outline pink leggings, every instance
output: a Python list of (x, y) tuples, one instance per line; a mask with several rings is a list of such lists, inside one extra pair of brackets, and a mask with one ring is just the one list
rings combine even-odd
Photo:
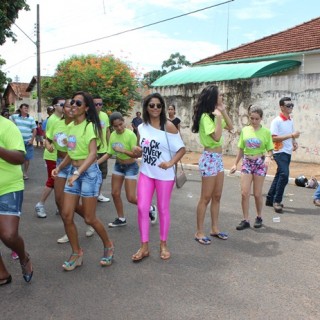
[(140, 172), (137, 188), (138, 210), (138, 221), (140, 233), (140, 239), (142, 243), (149, 242), (149, 231), (150, 225), (149, 212), (154, 192), (156, 189), (157, 197), (157, 205), (159, 214), (160, 234), (160, 241), (167, 241), (170, 225), (170, 204), (172, 189), (173, 191), (174, 181), (164, 181), (151, 178), (147, 176)]

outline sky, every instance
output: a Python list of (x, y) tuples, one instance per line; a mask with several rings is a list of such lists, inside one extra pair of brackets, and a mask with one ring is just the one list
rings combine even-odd
[[(99, 55), (112, 54), (128, 64), (141, 75), (152, 70), (161, 70), (162, 63), (169, 58), (172, 53), (178, 52), (192, 63), (216, 54), (285, 30), (320, 16), (320, 0), (220, 0), (116, 0), (26, 0), (32, 10), (19, 12), (19, 17), (11, 28), (18, 40), (15, 44), (9, 39), (0, 48), (0, 57), (7, 62), (1, 69), (14, 81), (29, 83), (37, 73), (36, 44), (37, 3), (40, 9), (40, 55), (41, 75), (52, 76), (60, 62), (74, 55), (92, 54)], [(177, 16), (182, 16), (162, 23), (153, 24), (160, 21), (172, 18)], [(125, 32), (137, 28), (135, 31)], [(196, 11), (189, 15), (185, 14)]]

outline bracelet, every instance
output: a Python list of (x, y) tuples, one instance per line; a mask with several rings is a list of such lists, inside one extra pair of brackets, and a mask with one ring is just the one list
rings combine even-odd
[(271, 159), (271, 156), (269, 155), (264, 156), (266, 157), (270, 157)]

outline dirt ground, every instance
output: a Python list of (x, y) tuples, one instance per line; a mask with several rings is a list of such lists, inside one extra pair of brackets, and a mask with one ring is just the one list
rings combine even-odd
[[(290, 177), (295, 178), (303, 174), (308, 179), (312, 176), (316, 177), (317, 180), (320, 181), (320, 164), (316, 164), (296, 162), (291, 162), (290, 167)], [(186, 164), (192, 164), (197, 165), (199, 157), (200, 157), (200, 153), (192, 152), (187, 152), (181, 161)], [(235, 160), (235, 156), (224, 155), (223, 160), (225, 169), (230, 169), (233, 165)], [(276, 171), (277, 167), (275, 162), (273, 161), (271, 166), (269, 167), (268, 174), (270, 175), (274, 175)], [(237, 168), (240, 169), (240, 163)]]

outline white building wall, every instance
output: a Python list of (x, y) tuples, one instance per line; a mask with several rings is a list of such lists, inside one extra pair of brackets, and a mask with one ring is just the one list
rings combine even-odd
[[(240, 81), (228, 81), (215, 83), (225, 94), (227, 107), (234, 124), (234, 133), (224, 132), (224, 153), (234, 155), (237, 153), (237, 141), (242, 127), (248, 123), (247, 109), (250, 104), (258, 105), (263, 109), (264, 113), (263, 123), (268, 129), (273, 118), (279, 114), (279, 101), (282, 97), (287, 96), (291, 97), (295, 105), (292, 118), (293, 117), (295, 125), (295, 129), (301, 131), (301, 135), (298, 140), (299, 148), (293, 155), (292, 160), (297, 161), (315, 163), (320, 163), (320, 73), (315, 74), (299, 75), (289, 75), (258, 78)], [(191, 132), (193, 108), (194, 103), (202, 89), (209, 84), (196, 84), (183, 86), (157, 88), (156, 91), (163, 95), (167, 104), (172, 103), (176, 105), (177, 116), (181, 119), (181, 134), (188, 150), (202, 152), (202, 147), (200, 144), (198, 135)], [(141, 110), (141, 102), (137, 104), (138, 109)], [(132, 113), (135, 114), (135, 108)]]

